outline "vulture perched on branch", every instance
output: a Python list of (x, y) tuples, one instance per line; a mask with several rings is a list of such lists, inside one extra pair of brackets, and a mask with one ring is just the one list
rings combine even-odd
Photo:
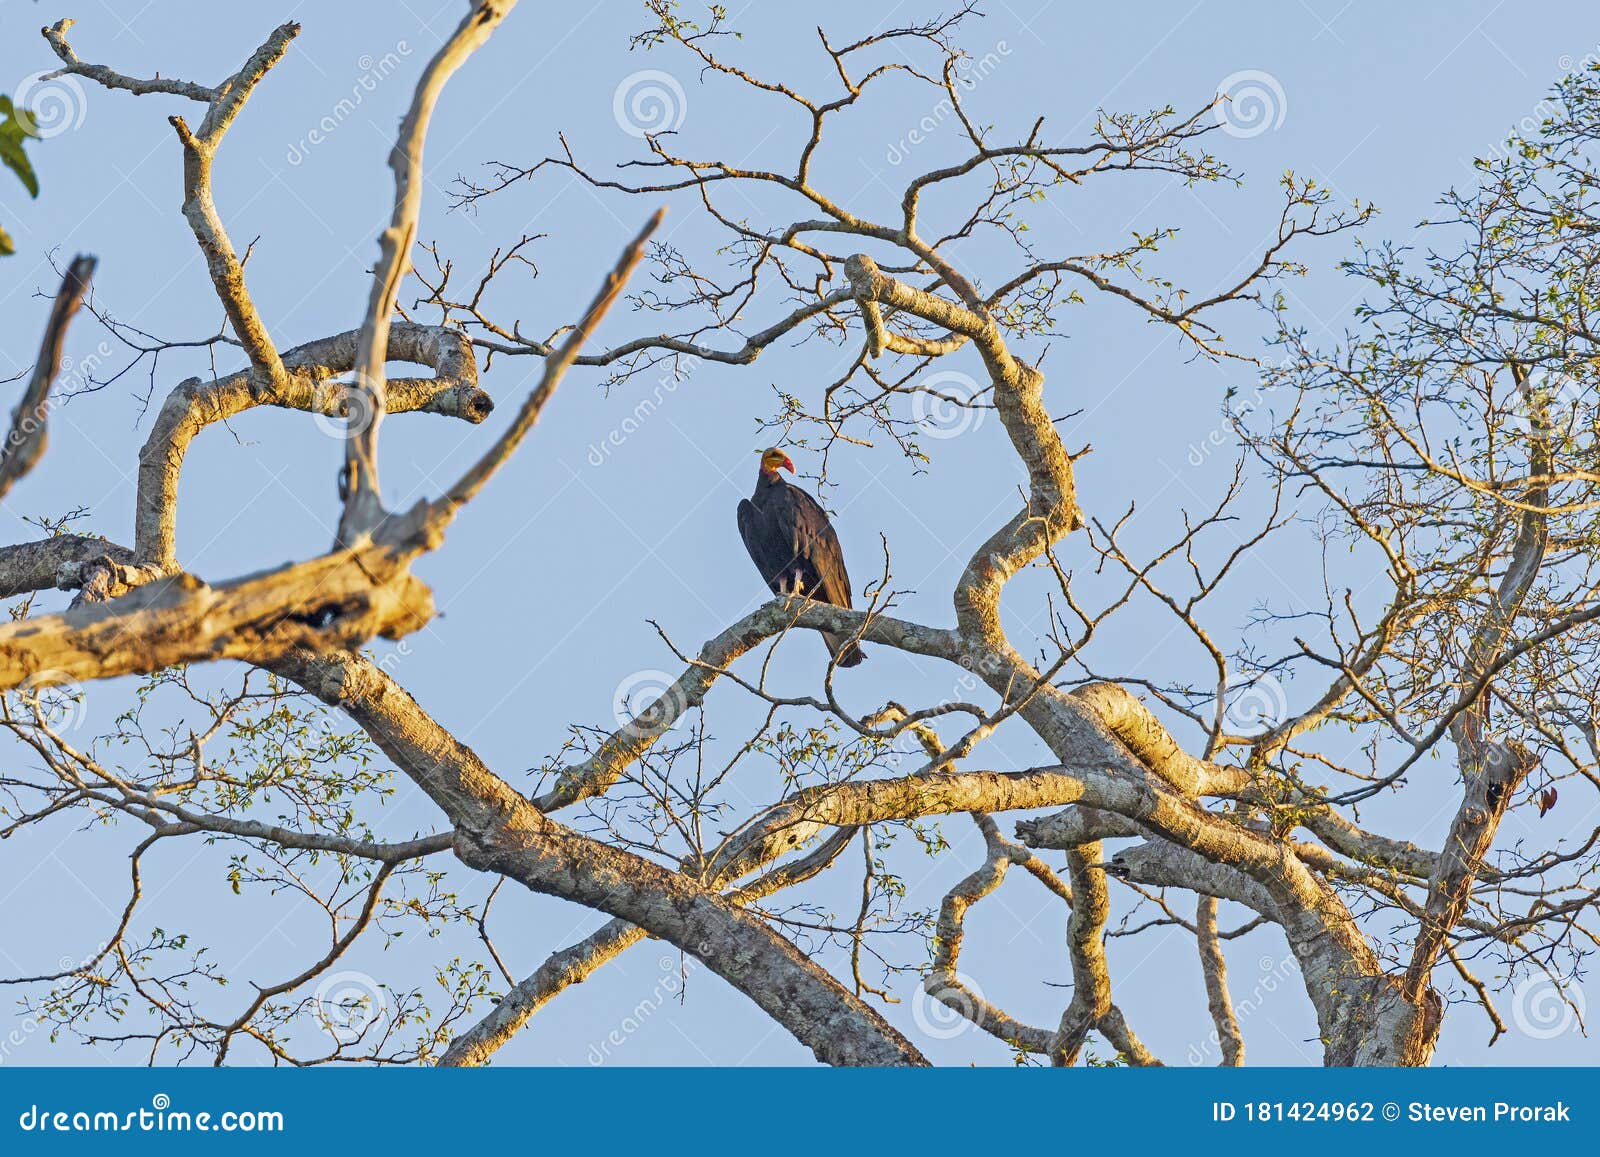
[[(793, 461), (779, 448), (763, 451), (754, 496), (739, 503), (737, 515), (740, 532), (752, 560), (775, 595), (804, 595), (815, 601), (845, 608), (852, 606), (852, 591), (837, 535), (824, 511), (811, 495), (781, 478), (779, 470), (795, 471)], [(863, 661), (864, 653), (844, 636), (824, 631), (823, 638), (839, 666), (852, 667)]]

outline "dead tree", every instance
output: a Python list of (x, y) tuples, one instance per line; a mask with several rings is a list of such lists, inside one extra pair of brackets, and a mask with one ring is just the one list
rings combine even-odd
[[(210, 167), (230, 124), (297, 35), (285, 24), (220, 85), (130, 77), (78, 58), (61, 23), (44, 32), (67, 72), (108, 89), (180, 97), (201, 106), (198, 128), (172, 117), (184, 156), (184, 208), (246, 368), (174, 386), (149, 424), (130, 546), (70, 532), (0, 550), (0, 587), (10, 598), (56, 587), (80, 592), (73, 609), (0, 627), (4, 724), (34, 756), (37, 772), (7, 774), (5, 829), (94, 816), (146, 825), (122, 922), (94, 957), (25, 982), (41, 1019), (92, 1040), (141, 1043), (152, 1060), (200, 1056), (220, 1064), (248, 1043), (280, 1062), (483, 1063), (556, 996), (646, 937), (665, 941), (725, 979), (829, 1064), (922, 1064), (921, 1052), (881, 1014), (869, 963), (910, 939), (930, 998), (1030, 1059), (1073, 1065), (1096, 1034), (1126, 1063), (1158, 1064), (1116, 998), (1106, 939), (1175, 924), (1193, 933), (1224, 1062), (1244, 1057), (1221, 945), (1260, 926), (1286, 938), (1331, 1064), (1427, 1064), (1450, 997), (1478, 1000), (1499, 1032), (1498, 989), (1477, 977), (1474, 961), (1566, 982), (1592, 947), (1596, 832), (1491, 851), (1509, 808), (1552, 809), (1558, 791), (1597, 786), (1595, 342), (1585, 305), (1594, 289), (1595, 78), (1564, 81), (1540, 134), (1484, 166), (1483, 186), (1445, 199), (1433, 250), (1365, 249), (1348, 268), (1370, 291), (1345, 340), (1319, 349), (1273, 287), (1301, 271), (1301, 244), (1370, 221), (1309, 180), (1285, 177), (1282, 214), (1240, 275), (1191, 291), (1157, 271), (1166, 226), (1076, 254), (1036, 253), (1019, 215), (1024, 206), (1099, 182), (1229, 184), (1234, 172), (1211, 151), (1219, 107), (1100, 115), (1082, 139), (1062, 143), (1042, 120), (989, 128), (967, 108), (978, 63), (955, 46), (970, 11), (840, 44), (818, 33), (836, 85), (811, 95), (743, 70), (719, 9), (701, 27), (658, 0), (638, 45), (678, 53), (710, 84), (788, 107), (801, 126), (788, 167), (756, 170), (724, 156), (680, 156), (672, 132), (644, 132), (645, 157), (604, 175), (584, 164), (581, 142), (459, 190), (467, 204), (568, 173), (617, 198), (684, 199), (728, 231), (718, 264), (636, 237), (585, 312), (532, 329), (486, 306), (486, 288), (530, 240), (508, 245), (465, 293), (437, 250), (414, 303), (399, 301), (416, 247), (425, 128), (444, 83), (509, 13), (512, 0), (481, 0), (425, 69), (392, 154), (396, 199), (360, 327), (278, 351), (211, 194)], [(954, 619), (940, 627), (899, 616), (890, 561), (860, 611), (776, 599), (678, 656), (682, 673), (616, 729), (579, 727), (547, 761), (544, 789), (526, 795), (442, 727), (362, 646), (411, 633), (432, 616), (431, 594), (409, 569), (524, 441), (567, 369), (603, 367), (621, 398), (648, 371), (681, 372), (688, 361), (749, 365), (777, 342), (802, 340), (856, 350), (846, 373), (808, 397), (784, 397), (773, 426), (820, 452), (927, 454), (917, 420), (932, 407), (992, 411), (1027, 482), (1013, 512), (982, 539), (949, 594)], [(1127, 512), (1085, 503), (1059, 414), (1100, 385), (1046, 382), (1041, 350), (1090, 295), (1131, 309), (1200, 358), (1225, 361), (1258, 386), (1233, 397), (1228, 416), (1245, 450), (1221, 499), (1153, 554), (1127, 545)], [(178, 480), (188, 444), (208, 427), (261, 404), (349, 418), (340, 533), (325, 555), (221, 584), (186, 574), (177, 537)], [(207, 963), (167, 964), (180, 944), (137, 930), (141, 863), (148, 849), (177, 838), (236, 844), (235, 884), (302, 890), (328, 915), (330, 945), (302, 971), (227, 1002), (193, 995)], [(1062, 901), (1071, 994), (1056, 1024), (1028, 1025), (986, 999), (960, 966), (965, 914), (1018, 866)], [(930, 94), (964, 139), (963, 160), (906, 178), (895, 214), (879, 221), (838, 199), (813, 172), (829, 127), (891, 83)], [(414, 412), (481, 423), (493, 406), (479, 383), (479, 358), (538, 358), (543, 373), (508, 429), (454, 486), (407, 512), (384, 510), (377, 478), (382, 418)], [(769, 690), (771, 651), (794, 631), (832, 631), (959, 672), (969, 689), (939, 702), (847, 710), (828, 670), (805, 698)], [(414, 994), (322, 992), (355, 941), (405, 919), (476, 925), (484, 958), (450, 963), (442, 1008)], [(184, 701), (190, 724), (161, 736), (135, 715), (118, 723), (130, 757), (117, 764), (62, 734), (51, 688), (121, 675)], [(502, 881), (605, 913), (610, 922), (521, 977), (505, 972), (486, 926)], [(936, 856), (951, 853), (919, 824), (966, 814), (984, 857), (921, 924), (898, 907), (878, 852), (887, 832), (918, 831)], [(1251, 559), (1310, 537), (1329, 557), (1325, 607), (1210, 623), (1207, 602)], [(1439, 849), (1365, 825), (1358, 805), (1411, 787), (1417, 768), (1439, 756), (1455, 768), (1456, 814)], [(1200, 687), (1158, 664), (1119, 670), (1116, 630), (1135, 615), (1174, 616), (1215, 678)], [(858, 842), (865, 858), (861, 912), (847, 921), (768, 901), (845, 865)], [(361, 818), (375, 795), (420, 790), (437, 806), (437, 828), (404, 843), (373, 839)], [(760, 703), (764, 725), (713, 771), (700, 716), (713, 693)], [(631, 300), (660, 329), (600, 350), (586, 340), (643, 260), (656, 277)], [(787, 789), (764, 810), (728, 816), (727, 782), (760, 760), (783, 769)], [(1028, 728), (1051, 754), (1039, 767), (984, 766), (985, 740), (1005, 724)], [(1271, 356), (1227, 344), (1221, 318), (1262, 307), (1277, 323)], [(1336, 553), (1354, 551), (1387, 593), (1378, 613), (1346, 587)], [(235, 692), (214, 695), (190, 684), (191, 665), (222, 660), (247, 670)], [(1001, 604), (1026, 598), (1048, 607), (1048, 633), (1016, 639)], [(726, 195), (742, 186), (793, 211), (755, 224)], [(309, 1012), (333, 1024), (334, 1048), (306, 1052), (295, 1026)], [(935, 364), (975, 357), (982, 378), (955, 392)], [(447, 877), (494, 881), (483, 906), (461, 904)], [(313, 889), (300, 869), (325, 857), (339, 867), (332, 889)], [(843, 981), (801, 938), (841, 947)], [(154, 1012), (154, 1030), (119, 1023), (130, 1002)], [(1221, 929), (1218, 901), (1250, 913), (1243, 927)], [(388, 377), (390, 363), (425, 365), (431, 378)], [(33, 374), (48, 390), (59, 332)], [(287, 817), (262, 810), (267, 788), (289, 801)], [(209, 757), (224, 732), (249, 738)]]

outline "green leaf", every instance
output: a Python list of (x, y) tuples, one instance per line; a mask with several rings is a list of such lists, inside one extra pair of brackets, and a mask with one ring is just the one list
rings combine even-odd
[(39, 190), (38, 179), (23, 147), (24, 141), (35, 136), (33, 119), (24, 111), (19, 114), (9, 97), (0, 96), (0, 162), (13, 171), (33, 197), (37, 197)]
[(15, 253), (15, 246), (13, 240), (3, 227), (0, 227), (0, 256), (8, 256)]

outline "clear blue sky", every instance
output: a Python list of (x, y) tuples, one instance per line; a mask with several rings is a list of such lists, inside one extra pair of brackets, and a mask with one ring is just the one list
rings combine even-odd
[[(1470, 158), (1491, 148), (1600, 37), (1589, 5), (1452, 4), (1290, 3), (1095, 5), (992, 0), (961, 42), (1001, 61), (970, 99), (979, 118), (1020, 134), (1041, 114), (1066, 139), (1096, 110), (1203, 105), (1226, 76), (1259, 69), (1281, 86), (1281, 123), (1247, 139), (1212, 138), (1248, 179), (1244, 190), (1177, 191), (1153, 181), (1056, 201), (1032, 222), (1043, 245), (1115, 243), (1136, 227), (1184, 226), (1164, 266), (1198, 290), (1220, 284), (1255, 256), (1277, 217), (1276, 176), (1291, 167), (1384, 211), (1365, 236), (1405, 238), (1443, 188), (1471, 181)], [(733, 505), (749, 487), (773, 386), (804, 393), (837, 372), (840, 350), (783, 346), (745, 369), (703, 368), (598, 467), (589, 449), (623, 421), (649, 383), (605, 394), (594, 371), (573, 373), (529, 444), (421, 567), (444, 613), (393, 670), (421, 702), (514, 783), (560, 747), (567, 723), (608, 721), (615, 690), (631, 673), (675, 666), (646, 619), (692, 648), (764, 598), (733, 528)], [(358, 325), (392, 188), (384, 157), (417, 71), (461, 15), (458, 3), (235, 4), (0, 1), (0, 92), (53, 64), (36, 27), (71, 14), (79, 54), (127, 72), (214, 81), (232, 71), (277, 22), (299, 20), (304, 30), (229, 133), (216, 166), (216, 201), (236, 243), (259, 237), (248, 268), (255, 299), (280, 348)], [(527, 163), (554, 149), (559, 130), (596, 166), (643, 154), (612, 116), (617, 86), (638, 69), (664, 69), (682, 86), (684, 149), (786, 165), (804, 128), (783, 104), (704, 85), (681, 52), (629, 53), (628, 36), (646, 23), (641, 5), (617, 0), (563, 11), (529, 0), (448, 88), (430, 136), (423, 234), (472, 276), (495, 247), (535, 232), (538, 273), (502, 290), (496, 310), (540, 336), (565, 321), (654, 203), (597, 194), (563, 175), (509, 192), (472, 213), (447, 212), (446, 186), (493, 159)], [(0, 173), (0, 211), (21, 252), (0, 263), (0, 377), (29, 364), (54, 280), (45, 255), (98, 254), (97, 300), (123, 321), (173, 340), (214, 333), (220, 312), (179, 208), (179, 147), (165, 119), (185, 102), (86, 88), (70, 128), (33, 149), (44, 191), (31, 203)], [(1190, 448), (1217, 427), (1224, 390), (1251, 384), (1243, 369), (1200, 364), (1126, 310), (1091, 305), (1050, 350), (1052, 408), (1078, 410), (1067, 441), (1095, 445), (1081, 472), (1084, 501), (1103, 519), (1138, 501), (1137, 541), (1153, 545), (1219, 492), (1229, 454), (1195, 467)], [(180, 510), (179, 557), (193, 573), (221, 579), (320, 552), (332, 539), (339, 444), (305, 416), (259, 412), (203, 434), (188, 457)], [(888, 535), (905, 614), (947, 622), (949, 590), (970, 547), (1014, 506), (1016, 472), (995, 422), (937, 445), (933, 471), (918, 475), (881, 451), (838, 456), (832, 500), (858, 580), (877, 569), (878, 534)], [(640, 1002), (659, 1005), (613, 1054), (618, 1063), (803, 1063), (810, 1055), (704, 969), (690, 975), (687, 1002), (661, 1001), (663, 946), (646, 943), (543, 1011), (501, 1062), (576, 1064)], [(131, 824), (117, 830), (51, 828), (10, 841), (0, 860), (0, 970), (37, 973), (93, 948), (123, 902)], [(128, 541), (146, 364), (117, 384), (61, 408), (44, 465), (11, 494), (0, 517), (12, 542), (35, 534), (19, 517), (89, 507), (94, 531)], [(149, 915), (211, 942), (237, 979), (269, 983), (304, 967), (312, 922), (282, 899), (231, 896), (216, 860), (191, 847), (157, 860)], [(991, 998), (1033, 1023), (1054, 1023), (1064, 999), (1063, 911), (1029, 880), (1015, 879), (974, 914), (965, 966)], [(845, 40), (937, 9), (828, 1), (805, 6), (733, 3), (734, 54), (755, 73), (832, 93), (813, 26)], [(1187, 938), (1159, 933), (1112, 946), (1117, 999), (1157, 1055), (1183, 1065), (1208, 1033), (1198, 964)], [(384, 426), (383, 470), (391, 507), (439, 491), (506, 421), (538, 366), (507, 359), (484, 379), (502, 407), (485, 428), (414, 416)], [(883, 213), (909, 171), (950, 143), (937, 138), (897, 165), (890, 151), (931, 109), (923, 91), (904, 89), (846, 125), (821, 162), (824, 182), (845, 202)], [(1243, 1019), (1252, 1063), (1303, 1063), (1321, 1056), (1308, 1003), (1280, 974), (1283, 941), (1267, 931), (1230, 944), (1234, 998), (1262, 1004)], [(519, 974), (599, 922), (595, 914), (521, 894), (503, 900), (501, 944)], [(1573, 1033), (1545, 1043), (1513, 1033), (1487, 1054), (1482, 1014), (1463, 1006), (1448, 1017), (1438, 1060), (1449, 1063), (1585, 1062), (1594, 1045)], [(1259, 599), (1304, 607), (1320, 595), (1312, 556), (1265, 559), (1211, 615), (1227, 638)], [(1125, 623), (1100, 656), (1106, 667), (1173, 678), (1202, 669), (1169, 622), (1152, 615)], [(880, 650), (868, 667), (841, 677), (852, 705), (948, 697), (953, 675)], [(1291, 288), (1312, 328), (1343, 326), (1355, 289), (1331, 268), (1350, 242), (1342, 238), (1301, 250), (1314, 274)], [(943, 1062), (1007, 1063), (1007, 1050), (976, 1032), (929, 1042), (911, 1022), (913, 979), (900, 977), (890, 1014)], [(901, 863), (916, 902), (928, 906), (977, 862), (965, 830), (951, 823), (952, 854)], [(472, 943), (409, 939), (355, 962), (383, 979), (420, 981), (434, 960)], [(1435, 765), (1436, 796), (1369, 819), (1397, 834), (1435, 842), (1455, 787)], [(19, 1063), (132, 1063), (140, 1057), (45, 1043), (41, 1033), (14, 1054)], [(719, 242), (689, 201), (675, 202), (666, 237), (695, 255)], [(432, 823), (431, 806), (403, 783), (379, 830), (396, 837)], [(1042, 750), (1020, 730), (991, 740), (982, 766), (1028, 767)], [(818, 650), (804, 639), (784, 652), (783, 682), (798, 689), (816, 677)], [(183, 377), (206, 372), (204, 357), (172, 355), (154, 373), (156, 399)], [(713, 722), (737, 735), (742, 708), (731, 688), (712, 698)], [(90, 357), (105, 334), (81, 320), (71, 341), (74, 358)], [(89, 721), (109, 725), (119, 693), (96, 689)], [(623, 313), (606, 325), (612, 340), (655, 327)], [(1259, 322), (1241, 309), (1229, 331), (1245, 347)], [(1019, 611), (1019, 634), (1042, 617), (1042, 603)]]

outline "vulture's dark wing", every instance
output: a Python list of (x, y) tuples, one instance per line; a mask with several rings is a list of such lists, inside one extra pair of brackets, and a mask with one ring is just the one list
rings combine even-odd
[(793, 560), (792, 534), (780, 530), (769, 513), (762, 510), (748, 499), (740, 500), (737, 510), (738, 527), (749, 554), (763, 578), (774, 593), (779, 593), (778, 579)]
[(790, 502), (784, 504), (791, 513), (793, 540), (796, 555), (809, 563), (815, 574), (816, 586), (808, 592), (820, 601), (847, 608), (852, 605), (851, 584), (846, 570), (838, 537), (825, 512), (811, 495), (798, 487), (785, 485)]
[[(798, 577), (807, 595), (821, 602), (848, 608), (852, 605), (851, 587), (838, 538), (825, 512), (809, 494), (795, 487), (762, 478), (753, 500), (740, 501), (737, 512), (740, 534), (753, 561), (775, 595), (792, 592)], [(865, 659), (861, 648), (844, 636), (823, 631), (823, 638), (838, 667), (854, 667)]]

